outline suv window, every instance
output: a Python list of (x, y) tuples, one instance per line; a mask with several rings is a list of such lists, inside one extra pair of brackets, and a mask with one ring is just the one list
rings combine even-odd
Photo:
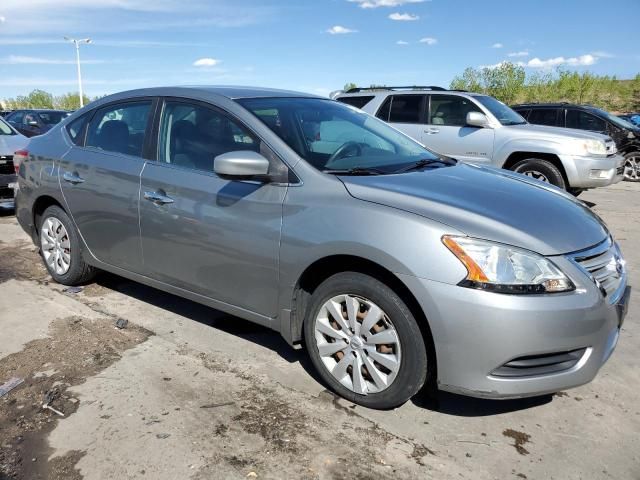
[(466, 125), (466, 121), (467, 113), (472, 112), (478, 112), (483, 113), (479, 107), (469, 99), (463, 97), (450, 95), (432, 95), (431, 98), (429, 119), (428, 123), (433, 125), (452, 126), (456, 126), (461, 127)]
[(345, 97), (337, 98), (337, 101), (347, 104), (360, 109), (370, 102), (375, 96), (355, 96), (353, 97)]
[(33, 122), (38, 123), (36, 116), (34, 113), (28, 113), (24, 115), (22, 123), (25, 125), (29, 125)]
[(91, 115), (90, 111), (66, 125), (66, 129), (70, 138), (75, 145), (82, 145), (84, 138), (84, 133), (89, 119)]
[(541, 109), (532, 109), (530, 114), (528, 118), (529, 123), (541, 125), (554, 126), (559, 126), (558, 119), (558, 109), (552, 108), (543, 108)]
[(259, 151), (260, 143), (256, 136), (251, 133), (241, 125), (217, 110), (204, 106), (177, 101), (167, 101), (163, 110), (160, 127), (159, 150), (158, 161), (188, 168), (213, 172), (215, 156), (234, 151), (247, 150)]
[(21, 124), (24, 116), (24, 112), (14, 112), (14, 113), (7, 116), (7, 121), (8, 121), (14, 124)]
[(580, 110), (569, 109), (566, 116), (566, 127), (571, 128), (594, 131), (600, 132), (602, 131), (606, 131), (606, 125), (605, 121), (595, 116)]
[(146, 127), (148, 122), (151, 104), (151, 100), (147, 101), (131, 102), (108, 106), (98, 110), (89, 124), (86, 145), (99, 148), (103, 150), (137, 156), (141, 156), (143, 147)]
[(392, 98), (388, 121), (392, 123), (409, 123), (413, 124), (422, 123), (421, 119), (421, 115), (425, 98), (425, 95), (407, 95), (393, 95)]

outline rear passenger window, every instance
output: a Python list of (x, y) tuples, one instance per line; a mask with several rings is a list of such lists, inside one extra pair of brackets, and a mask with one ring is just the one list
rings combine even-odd
[(347, 97), (337, 98), (337, 102), (338, 101), (342, 103), (347, 104), (360, 109), (370, 102), (375, 96), (355, 96), (353, 97)]
[(566, 127), (571, 128), (601, 132), (606, 130), (606, 123), (601, 119), (584, 111), (570, 109), (567, 113), (566, 118)]
[(81, 146), (83, 142), (85, 130), (89, 119), (92, 113), (86, 113), (77, 119), (73, 121), (66, 125), (66, 129), (70, 138), (75, 145)]
[(423, 95), (393, 95), (392, 98), (389, 116), (389, 122), (394, 123), (410, 123), (414, 124), (421, 123), (421, 114), (425, 96)]
[(216, 156), (229, 152), (247, 150), (260, 151), (260, 141), (240, 124), (232, 120), (221, 112), (204, 106), (172, 101), (167, 101), (163, 110), (160, 128), (159, 151), (159, 161), (187, 168), (213, 172), (214, 160)]
[(477, 105), (468, 98), (450, 95), (432, 95), (431, 99), (429, 124), (436, 125), (462, 127), (466, 125), (466, 117), (469, 112), (478, 112), (483, 113)]
[(528, 122), (534, 124), (541, 125), (554, 126), (558, 126), (558, 109), (552, 109), (546, 108), (544, 109), (532, 109), (532, 110), (528, 118)]
[(142, 156), (145, 132), (149, 118), (151, 101), (141, 101), (108, 106), (98, 110), (89, 124), (87, 136), (86, 145), (98, 148), (107, 151), (121, 153), (136, 156)]

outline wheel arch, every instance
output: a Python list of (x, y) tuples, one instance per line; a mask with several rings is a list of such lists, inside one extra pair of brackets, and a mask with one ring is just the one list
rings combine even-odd
[(47, 195), (42, 195), (36, 199), (33, 205), (32, 210), (32, 218), (34, 235), (37, 237), (39, 234), (39, 230), (40, 220), (45, 210), (51, 206), (57, 206), (66, 212), (66, 210), (60, 201), (51, 196)]
[(291, 302), (292, 306), (289, 325), (292, 343), (297, 343), (303, 340), (303, 325), (306, 315), (310, 297), (315, 290), (321, 283), (334, 274), (345, 272), (355, 272), (368, 275), (382, 282), (394, 291), (408, 307), (418, 323), (427, 351), (430, 364), (428, 382), (436, 377), (437, 368), (435, 347), (432, 333), (425, 313), (414, 295), (401, 279), (391, 271), (375, 262), (365, 258), (353, 255), (341, 254), (321, 258), (313, 262), (302, 272), (295, 285)]
[(502, 166), (503, 169), (511, 170), (514, 165), (523, 160), (528, 159), (537, 159), (546, 160), (553, 164), (560, 171), (567, 186), (569, 185), (569, 182), (566, 171), (562, 162), (558, 156), (552, 153), (546, 153), (527, 151), (517, 151), (512, 153), (511, 153)]

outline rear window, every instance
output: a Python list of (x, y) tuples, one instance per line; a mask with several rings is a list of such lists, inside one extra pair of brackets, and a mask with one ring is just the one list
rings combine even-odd
[(342, 103), (347, 104), (360, 109), (370, 102), (375, 96), (355, 96), (353, 97), (345, 97), (337, 98), (337, 102), (338, 101)]

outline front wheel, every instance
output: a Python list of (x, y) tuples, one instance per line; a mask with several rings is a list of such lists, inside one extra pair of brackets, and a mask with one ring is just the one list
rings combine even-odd
[(522, 160), (513, 165), (512, 170), (538, 180), (554, 185), (565, 190), (567, 186), (561, 171), (554, 164), (547, 160), (534, 158)]
[(627, 181), (637, 182), (640, 181), (640, 151), (635, 151), (625, 154), (624, 173), (624, 180)]
[(305, 343), (312, 362), (325, 383), (337, 394), (353, 402), (370, 408), (387, 409), (403, 404), (420, 390), (427, 376), (427, 352), (420, 328), (408, 307), (394, 291), (373, 277), (355, 272), (338, 273), (324, 281), (312, 295), (304, 324)]

